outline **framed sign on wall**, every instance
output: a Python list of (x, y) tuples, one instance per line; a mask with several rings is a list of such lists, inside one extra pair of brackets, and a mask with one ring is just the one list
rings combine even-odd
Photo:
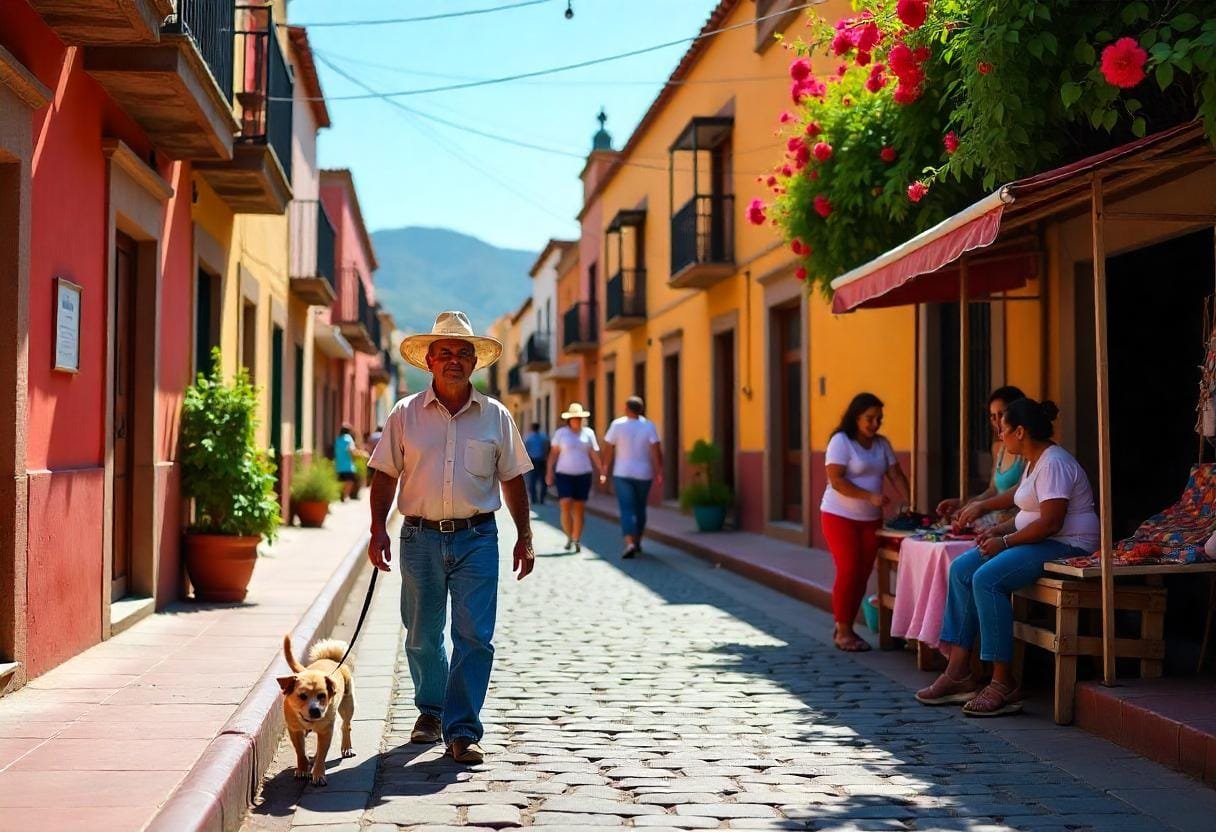
[(78, 373), (80, 366), (80, 339), (82, 290), (80, 286), (64, 278), (56, 278), (56, 301), (54, 370), (71, 373)]

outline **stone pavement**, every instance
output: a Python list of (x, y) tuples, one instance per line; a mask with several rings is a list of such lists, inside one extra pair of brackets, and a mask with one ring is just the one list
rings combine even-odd
[(338, 505), (322, 529), (284, 528), (278, 541), (260, 557), (244, 604), (176, 603), (89, 649), (0, 700), (0, 832), (71, 830), (137, 831), (145, 827), (220, 733), (267, 668), (281, 656), (283, 634), (294, 629), (355, 545), (367, 535), (365, 500)]
[[(367, 663), (358, 664), (359, 716), (366, 721), (387, 711), (378, 760), (334, 761), (328, 790), (298, 787), (300, 811), (282, 801), (283, 774), (267, 782), (267, 801), (248, 822), (247, 831), (296, 828), (301, 832), (391, 832), (396, 829), (499, 828), (543, 825), (553, 830), (613, 827), (660, 829), (970, 830), (1211, 830), (1216, 812), (1216, 795), (1201, 785), (1083, 732), (1031, 716), (989, 721), (966, 720), (955, 708), (928, 709), (913, 702), (910, 689), (922, 679), (899, 654), (847, 656), (830, 648), (830, 619), (818, 610), (655, 543), (637, 560), (621, 561), (616, 530), (591, 519), (581, 555), (561, 552), (562, 535), (544, 522), (537, 523), (539, 561), (534, 575), (520, 584), (506, 576), (512, 534), (504, 534), (496, 666), (485, 716), (487, 762), (467, 770), (441, 757), (442, 749), (409, 745), (408, 733), (416, 715), (403, 659), (389, 680), (395, 581), (382, 584)], [(372, 730), (365, 721), (357, 727), (357, 750)], [(540, 516), (551, 523), (554, 509), (544, 507)]]

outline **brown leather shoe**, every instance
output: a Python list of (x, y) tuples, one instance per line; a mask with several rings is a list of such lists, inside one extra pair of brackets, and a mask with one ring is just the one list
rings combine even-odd
[(468, 738), (458, 737), (451, 742), (448, 747), (448, 752), (456, 762), (472, 765), (481, 764), (484, 759), (484, 751), (477, 743)]
[(418, 744), (434, 744), (440, 742), (442, 738), (442, 725), (440, 719), (432, 715), (426, 714), (421, 714), (416, 721), (411, 733), (411, 743)]

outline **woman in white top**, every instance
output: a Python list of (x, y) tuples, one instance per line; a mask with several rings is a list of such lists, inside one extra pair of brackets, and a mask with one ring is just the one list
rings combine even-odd
[(581, 551), (580, 539), (584, 524), (585, 505), (590, 492), (593, 473), (600, 476), (603, 470), (596, 436), (591, 428), (584, 426), (584, 421), (592, 414), (576, 401), (561, 416), (567, 425), (558, 429), (552, 438), (548, 462), (547, 483), (558, 491), (562, 527), (567, 536), (566, 550)]
[[(1053, 403), (1023, 399), (1010, 403), (1003, 416), (1001, 437), (1007, 451), (1025, 458), (1027, 467), (1012, 499), (1019, 510), (1015, 518), (976, 536), (977, 546), (951, 563), (948, 595), (940, 641), (950, 646), (948, 668), (933, 684), (917, 693), (917, 700), (930, 705), (964, 702), (963, 711), (968, 716), (998, 716), (1022, 710), (1022, 693), (1012, 676), (1013, 632), (1012, 592), (1037, 580), (1047, 561), (1093, 552), (1099, 543), (1099, 523), (1088, 478), (1076, 459), (1052, 441), (1052, 423), (1059, 411)], [(981, 659), (993, 662), (992, 682), (981, 690), (970, 674), (970, 653), (978, 635)]]
[(829, 442), (825, 456), (828, 483), (820, 507), (820, 524), (836, 567), (832, 598), (835, 622), (834, 641), (837, 648), (849, 652), (865, 652), (870, 646), (854, 631), (854, 624), (877, 554), (877, 531), (883, 521), (883, 508), (890, 500), (883, 492), (883, 480), (888, 480), (907, 498), (908, 482), (887, 439), (879, 434), (883, 418), (883, 402), (871, 393), (861, 393), (854, 397)]

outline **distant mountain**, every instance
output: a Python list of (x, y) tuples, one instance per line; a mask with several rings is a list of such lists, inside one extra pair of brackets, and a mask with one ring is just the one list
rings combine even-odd
[(381, 304), (391, 312), (399, 328), (407, 332), (430, 331), (437, 312), (453, 309), (465, 311), (478, 334), (485, 332), (490, 323), (505, 312), (515, 310), (531, 292), (531, 280), (528, 272), (538, 253), (498, 248), (474, 237), (446, 229), (419, 227), (375, 231), (372, 237), (380, 267), (375, 277), (377, 296)]

